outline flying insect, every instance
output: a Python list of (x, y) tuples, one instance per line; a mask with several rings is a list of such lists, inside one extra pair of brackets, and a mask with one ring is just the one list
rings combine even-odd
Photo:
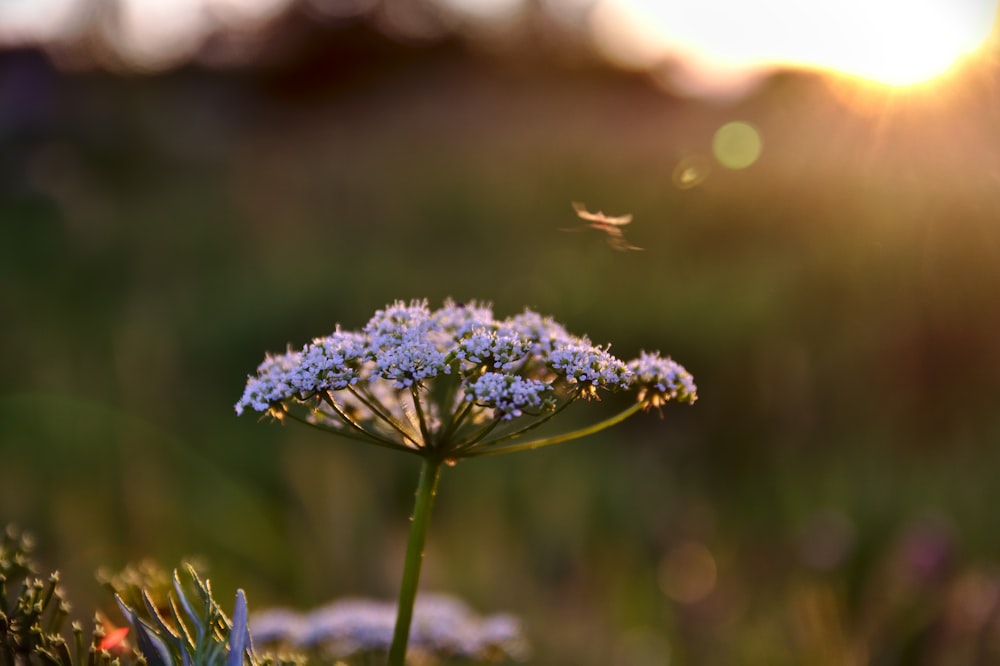
[(580, 231), (587, 228), (598, 230), (606, 234), (607, 241), (611, 247), (619, 251), (642, 250), (643, 248), (633, 245), (626, 240), (621, 227), (631, 223), (633, 216), (629, 214), (618, 216), (609, 216), (600, 211), (595, 213), (588, 211), (584, 204), (573, 201), (572, 205), (578, 217), (586, 222), (583, 226), (571, 228), (564, 228), (563, 231)]

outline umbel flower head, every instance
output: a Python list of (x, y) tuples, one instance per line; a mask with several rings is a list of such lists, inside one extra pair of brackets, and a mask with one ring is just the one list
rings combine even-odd
[[(671, 359), (647, 352), (627, 363), (612, 355), (607, 346), (594, 345), (587, 337), (573, 335), (552, 319), (529, 310), (505, 319), (496, 319), (487, 303), (446, 301), (440, 309), (430, 310), (426, 300), (408, 302), (398, 301), (377, 312), (359, 332), (336, 329), (329, 336), (317, 338), (300, 349), (266, 357), (235, 406), (238, 415), (248, 409), (281, 419), (290, 418), (336, 434), (419, 455), (423, 459), (410, 525), (396, 619), (388, 654), (388, 666), (404, 666), (429, 519), (442, 466), (463, 458), (528, 450), (589, 435), (619, 423), (641, 409), (662, 406), (669, 401), (694, 403), (697, 391), (690, 373)], [(578, 399), (595, 399), (602, 392), (634, 391), (635, 399), (626, 409), (593, 425), (538, 438), (527, 435)]]
[[(408, 302), (397, 301), (378, 311), (359, 332), (337, 329), (328, 336), (317, 338), (300, 349), (267, 356), (247, 382), (245, 391), (234, 407), (239, 415), (248, 409), (282, 419), (289, 417), (347, 437), (364, 439), (378, 445), (445, 460), (522, 450), (583, 436), (617, 423), (642, 408), (663, 406), (669, 400), (693, 404), (697, 395), (692, 376), (679, 364), (656, 353), (645, 353), (628, 363), (611, 354), (608, 347), (593, 344), (587, 337), (573, 335), (551, 318), (529, 310), (505, 319), (496, 319), (488, 303), (446, 301), (441, 308), (431, 311), (425, 299)], [(601, 392), (635, 391), (636, 402), (619, 415), (588, 428), (528, 442), (523, 436), (580, 398), (595, 398)]]

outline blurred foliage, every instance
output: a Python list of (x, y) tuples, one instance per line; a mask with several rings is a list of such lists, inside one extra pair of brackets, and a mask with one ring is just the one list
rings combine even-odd
[(4, 666), (114, 666), (121, 664), (145, 664), (120, 648), (120, 637), (109, 631), (99, 615), (89, 642), (85, 642), (82, 624), (75, 622), (69, 627), (72, 640), (67, 640), (66, 621), (71, 610), (65, 594), (59, 584), (59, 574), (53, 572), (46, 581), (36, 577), (35, 562), (31, 559), (35, 544), (32, 538), (15, 527), (7, 525), (0, 540), (0, 663)]
[[(524, 617), (537, 664), (793, 664), (984, 664), (996, 661), (1000, 534), (995, 528), (1000, 331), (998, 96), (991, 72), (970, 72), (933, 92), (851, 99), (813, 78), (783, 74), (740, 103), (713, 105), (667, 97), (637, 78), (593, 69), (473, 56), (451, 47), (397, 55), (359, 80), (336, 75), (351, 68), (328, 54), (287, 69), (220, 72), (192, 67), (151, 78), (59, 73), (33, 51), (0, 53), (0, 342), (7, 351), (0, 373), (0, 519), (18, 521), (39, 535), (41, 561), (60, 569), (83, 609), (100, 606), (92, 572), (148, 556), (162, 562), (202, 556), (222, 597), (242, 586), (260, 609), (272, 604), (312, 607), (346, 594), (395, 596), (416, 470), (409, 461), (298, 429), (234, 418), (232, 406), (263, 354), (332, 330), (337, 322), (356, 328), (373, 309), (397, 298), (488, 298), (500, 317), (532, 306), (627, 357), (658, 347), (694, 372), (702, 398), (694, 408), (640, 418), (590, 440), (525, 456), (464, 463), (444, 475), (428, 548), (424, 587), (455, 593), (487, 611), (511, 610)], [(763, 157), (748, 170), (728, 172), (709, 158), (713, 131), (733, 118), (753, 122), (764, 139)], [(598, 234), (560, 232), (575, 223), (572, 200), (612, 214), (633, 213), (628, 237), (645, 252), (615, 253)], [(679, 189), (672, 175), (680, 160), (701, 155), (712, 168), (698, 187)]]

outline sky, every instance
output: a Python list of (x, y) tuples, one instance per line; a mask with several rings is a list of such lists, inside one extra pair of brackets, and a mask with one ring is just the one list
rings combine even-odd
[(997, 5), (996, 0), (838, 0), (834, 2), (791, 0), (700, 0), (696, 2), (625, 0), (600, 0), (592, 11), (591, 21), (597, 41), (611, 59), (623, 64), (644, 67), (672, 56), (683, 60), (693, 86), (725, 85), (725, 81), (778, 67), (797, 67), (835, 72), (897, 87), (922, 83), (946, 73), (958, 60), (982, 48), (993, 30)]
[[(599, 52), (619, 66), (656, 72), (668, 70), (675, 84), (693, 94), (741, 88), (775, 68), (800, 68), (828, 71), (892, 86), (917, 85), (942, 75), (962, 59), (983, 51), (996, 22), (997, 0), (838, 0), (834, 2), (787, 0), (539, 0), (555, 18), (580, 27)], [(206, 36), (216, 29), (250, 30), (263, 25), (288, 7), (292, 0), (0, 0), (0, 42), (11, 44), (59, 39), (82, 11), (119, 4), (117, 46), (126, 59), (148, 69), (166, 68), (192, 54)], [(514, 22), (524, 0), (434, 0), (444, 16), (458, 23), (486, 26)], [(340, 14), (370, 10), (380, 0), (301, 0), (323, 14)]]

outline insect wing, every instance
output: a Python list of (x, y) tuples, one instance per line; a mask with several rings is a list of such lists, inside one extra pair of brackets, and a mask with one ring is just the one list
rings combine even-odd
[(634, 217), (630, 214), (614, 217), (605, 215), (603, 212), (599, 211), (595, 213), (588, 211), (584, 205), (577, 202), (573, 202), (573, 207), (576, 213), (581, 219), (594, 223), (595, 228), (603, 228), (607, 226), (617, 227), (629, 224)]

